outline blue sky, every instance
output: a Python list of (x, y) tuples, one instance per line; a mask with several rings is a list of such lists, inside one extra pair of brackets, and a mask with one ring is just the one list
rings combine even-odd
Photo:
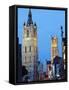
[[(61, 46), (61, 32), (60, 27), (63, 26), (64, 30), (63, 28), (64, 32), (65, 32), (64, 28), (65, 30), (65, 12), (64, 11), (54, 10), (45, 10), (41, 9), (43, 10), (37, 9), (31, 9), (32, 13), (33, 22), (36, 22), (37, 26), (37, 30), (38, 42), (38, 49), (39, 61), (40, 59), (42, 63), (43, 62), (47, 59), (48, 60), (50, 60), (51, 56), (51, 37), (53, 36), (57, 36), (58, 38), (58, 46), (59, 54), (61, 57), (61, 51), (62, 53)], [(29, 9), (22, 8), (18, 8), (18, 33), (19, 41), (20, 45), (22, 42), (22, 38), (23, 24), (25, 22), (27, 22), (28, 17), (28, 13)]]

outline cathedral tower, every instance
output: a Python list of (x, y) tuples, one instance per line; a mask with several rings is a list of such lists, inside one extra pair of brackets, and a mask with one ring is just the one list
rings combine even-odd
[(53, 59), (57, 56), (58, 56), (58, 40), (56, 36), (54, 37), (52, 37), (51, 42), (51, 63), (53, 63)]
[(23, 31), (22, 44), (22, 65), (24, 65), (28, 71), (28, 76), (30, 81), (36, 80), (37, 76), (37, 64), (38, 56), (37, 43), (37, 26), (35, 22), (33, 25), (32, 14), (31, 9), (29, 9), (28, 18), (27, 23), (24, 23), (23, 28), (24, 30)]

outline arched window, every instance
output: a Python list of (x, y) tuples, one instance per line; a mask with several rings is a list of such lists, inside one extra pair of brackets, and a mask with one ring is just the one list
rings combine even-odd
[(29, 46), (29, 52), (31, 52), (31, 46)]
[(29, 62), (31, 63), (31, 55), (29, 58)]
[(25, 57), (25, 63), (27, 63), (26, 56)]
[(29, 31), (27, 29), (27, 37), (29, 37)]
[(27, 51), (27, 47), (25, 45), (25, 54)]
[(34, 29), (34, 38), (36, 35), (36, 31)]

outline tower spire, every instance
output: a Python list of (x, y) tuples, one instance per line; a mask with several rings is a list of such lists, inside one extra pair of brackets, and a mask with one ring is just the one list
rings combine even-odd
[(32, 18), (31, 8), (30, 10), (29, 8), (28, 19), (27, 24), (29, 25), (33, 23)]

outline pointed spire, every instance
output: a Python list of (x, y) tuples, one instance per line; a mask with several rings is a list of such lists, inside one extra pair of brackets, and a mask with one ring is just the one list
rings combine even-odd
[(29, 9), (28, 18), (27, 24), (29, 24), (27, 25), (33, 24), (32, 17), (31, 9)]

